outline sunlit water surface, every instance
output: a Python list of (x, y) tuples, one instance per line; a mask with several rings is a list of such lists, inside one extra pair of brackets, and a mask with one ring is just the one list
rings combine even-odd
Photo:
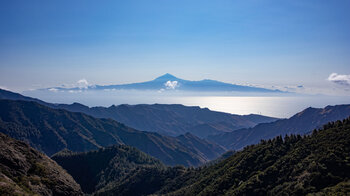
[(106, 106), (124, 104), (152, 104), (156, 103), (165, 104), (181, 104), (189, 106), (198, 106), (208, 108), (212, 110), (226, 112), (236, 114), (249, 114), (253, 113), (276, 117), (285, 118), (289, 117), (302, 110), (308, 107), (315, 107), (319, 108), (329, 105), (346, 104), (350, 104), (350, 96), (298, 95), (283, 95), (279, 96), (273, 95), (262, 95), (222, 94), (218, 96), (214, 94), (192, 93), (170, 92), (138, 91), (99, 91), (65, 92), (31, 91), (25, 92), (23, 94), (38, 98), (48, 102), (57, 103), (65, 103), (69, 104), (74, 102), (78, 102), (90, 106)]

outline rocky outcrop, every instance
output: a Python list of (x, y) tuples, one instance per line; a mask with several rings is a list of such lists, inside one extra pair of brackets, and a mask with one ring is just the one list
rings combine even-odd
[(54, 161), (45, 155), (32, 148), (26, 143), (15, 140), (4, 134), (0, 133), (0, 195), (69, 195), (74, 196), (83, 195), (80, 187), (69, 174)]

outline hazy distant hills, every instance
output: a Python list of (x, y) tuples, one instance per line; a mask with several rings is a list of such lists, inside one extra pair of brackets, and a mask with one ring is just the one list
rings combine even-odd
[(287, 134), (301, 134), (301, 135), (309, 133), (314, 129), (319, 128), (324, 124), (329, 122), (338, 120), (346, 118), (350, 116), (350, 105), (337, 105), (335, 106), (328, 106), (324, 108), (308, 108), (296, 114), (288, 119), (284, 119), (278, 120), (274, 122), (268, 123), (263, 123), (251, 128), (237, 130), (227, 133), (217, 135), (213, 135), (208, 137), (209, 140), (215, 142), (228, 148), (229, 149), (240, 149), (247, 145), (254, 144), (258, 143), (261, 139), (269, 139), (281, 135), (283, 136)]
[[(172, 90), (197, 91), (202, 91), (206, 92), (215, 91), (223, 91), (246, 92), (273, 93), (283, 93), (282, 91), (256, 87), (250, 86), (239, 85), (221, 82), (220, 81), (212, 80), (207, 79), (198, 81), (193, 81), (181, 79), (167, 73), (167, 74), (161, 76), (153, 80), (145, 82), (127, 84), (109, 85), (97, 85), (86, 87), (88, 88), (84, 90), (118, 90), (122, 89), (127, 90)], [(78, 87), (72, 88), (52, 87), (54, 88), (41, 89), (44, 90), (54, 89), (57, 90), (80, 90)]]
[(1, 133), (0, 134), (0, 195), (66, 195), (79, 196), (83, 194), (79, 186), (70, 175), (55, 162), (45, 155), (35, 150), (25, 143), (13, 139)]
[(276, 118), (253, 114), (249, 115), (237, 115), (220, 112), (211, 111), (206, 108), (203, 109), (197, 106), (193, 107), (190, 107), (178, 104), (157, 104), (149, 105), (145, 104), (133, 105), (122, 105), (107, 107), (88, 107), (79, 103), (69, 104), (56, 104), (46, 103), (40, 100), (20, 95), (20, 94), (7, 91), (0, 89), (0, 98), (6, 99), (19, 100), (34, 101), (52, 108), (59, 108), (74, 112), (81, 112), (99, 118), (110, 118), (139, 130), (159, 133), (172, 136), (177, 136), (188, 132), (202, 138), (204, 138), (210, 135), (218, 134), (244, 128), (252, 127), (260, 123), (271, 122), (277, 120)]
[[(66, 148), (75, 151), (88, 151), (116, 144), (124, 144), (136, 147), (142, 151), (160, 159), (166, 164), (171, 165), (181, 164), (187, 166), (195, 166), (203, 164), (207, 161), (217, 157), (225, 151), (222, 147), (198, 138), (194, 136), (179, 139), (171, 137), (163, 136), (157, 133), (144, 132), (135, 130), (113, 120), (109, 119), (98, 119), (82, 113), (71, 112), (60, 109), (53, 109), (34, 102), (5, 100), (0, 100), (0, 132), (7, 134), (14, 138), (29, 142), (30, 145), (50, 155)], [(187, 146), (187, 143), (192, 143), (192, 146)], [(206, 145), (205, 149), (202, 145)]]
[(156, 132), (167, 135), (176, 136), (187, 132), (203, 138), (209, 135), (233, 131), (242, 128), (252, 127), (260, 123), (267, 122), (278, 120), (275, 118), (258, 115), (236, 115), (220, 112), (212, 111), (206, 108), (203, 109), (197, 106), (186, 106), (178, 104), (158, 104), (148, 105), (144, 104), (134, 105), (125, 105), (112, 106), (107, 108), (103, 107), (94, 107), (90, 108), (81, 104), (75, 103), (76, 104), (68, 105), (62, 104), (55, 106), (57, 107), (76, 112), (83, 112), (92, 116), (102, 118), (110, 118), (134, 128), (145, 131)]

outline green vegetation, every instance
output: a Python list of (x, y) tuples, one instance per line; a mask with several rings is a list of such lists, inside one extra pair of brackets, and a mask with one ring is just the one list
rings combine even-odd
[[(92, 193), (96, 195), (115, 195), (116, 192), (120, 195), (148, 195), (160, 190), (167, 192), (176, 190), (181, 187), (179, 183), (176, 185), (173, 183), (174, 179), (179, 179), (184, 176), (186, 180), (190, 177), (189, 173), (194, 173), (195, 169), (191, 168), (187, 168), (183, 166), (167, 167), (158, 160), (132, 147), (123, 145), (116, 145), (111, 147), (101, 149), (85, 153), (76, 153), (65, 151), (56, 154), (52, 158), (71, 174), (76, 181), (81, 185), (82, 189), (85, 193)], [(170, 184), (175, 185), (170, 187), (166, 186)]]
[[(97, 191), (94, 195), (105, 196), (111, 196), (117, 193), (121, 195), (131, 195), (135, 196), (142, 195), (147, 195), (162, 191), (163, 192), (169, 192), (174, 191), (178, 189), (183, 185), (180, 180), (183, 179), (183, 182), (187, 182), (191, 176), (196, 171), (192, 168), (186, 168), (182, 166), (176, 166), (174, 167), (162, 168), (152, 167), (148, 167), (138, 168), (137, 171), (125, 177), (125, 181), (115, 181), (110, 183), (105, 187)], [(174, 180), (178, 180), (178, 182), (174, 184)], [(171, 184), (173, 186), (167, 186)]]
[[(86, 171), (96, 171), (90, 176), (89, 172), (79, 172), (79, 178), (93, 178), (95, 190), (88, 190), (95, 195), (139, 195), (256, 195), (345, 195), (349, 193), (350, 185), (350, 118), (344, 120), (329, 123), (321, 130), (314, 130), (312, 134), (306, 136), (292, 135), (266, 140), (262, 140), (259, 144), (248, 146), (241, 151), (229, 152), (219, 160), (198, 168), (186, 168), (182, 166), (166, 167), (159, 162), (132, 148), (124, 146), (117, 146), (88, 153), (62, 153), (60, 163), (65, 168), (64, 164), (69, 163), (71, 168), (66, 169), (75, 177), (74, 170), (80, 170), (85, 167)], [(113, 152), (110, 156), (104, 155), (104, 152)], [(86, 163), (83, 167), (80, 163)]]
[(158, 160), (132, 147), (123, 145), (116, 145), (114, 146), (85, 153), (62, 152), (55, 155), (51, 158), (54, 160), (70, 173), (73, 177), (81, 186), (83, 191), (87, 193), (91, 193), (102, 187), (104, 187), (110, 182), (119, 182), (127, 180), (127, 176), (134, 175), (142, 170), (150, 168), (160, 170), (165, 169), (165, 166)]
[(261, 141), (260, 144), (249, 146), (240, 151), (223, 161), (207, 168), (202, 168), (191, 180), (194, 182), (168, 195), (305, 195), (310, 193), (318, 195), (324, 193), (330, 194), (342, 192), (349, 189), (350, 169), (350, 118), (325, 125), (323, 130), (316, 130), (310, 135), (302, 137), (298, 135), (293, 135), (287, 136), (283, 139), (279, 136), (273, 139)]

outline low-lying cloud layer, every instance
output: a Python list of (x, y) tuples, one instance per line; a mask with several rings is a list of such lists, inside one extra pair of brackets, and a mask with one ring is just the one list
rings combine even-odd
[(329, 81), (333, 82), (337, 84), (348, 86), (350, 86), (350, 75), (342, 75), (335, 73), (333, 73), (329, 75), (328, 80)]

